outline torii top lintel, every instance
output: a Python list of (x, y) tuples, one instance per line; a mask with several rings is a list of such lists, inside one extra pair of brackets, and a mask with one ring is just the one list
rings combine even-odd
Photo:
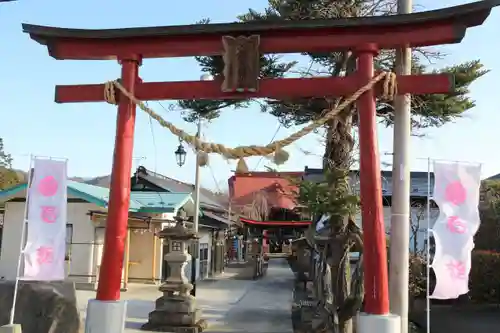
[(177, 26), (98, 30), (70, 29), (23, 24), (23, 31), (30, 34), (31, 38), (47, 46), (51, 56), (58, 59), (94, 60), (123, 58), (134, 56), (149, 58), (210, 55), (219, 55), (223, 53), (222, 36), (260, 35), (260, 53), (271, 53), (327, 52), (334, 50), (352, 49), (361, 44), (370, 43), (376, 44), (380, 49), (391, 49), (406, 45), (413, 47), (457, 43), (461, 41), (468, 27), (481, 25), (488, 16), (493, 7), (500, 5), (500, 0), (484, 0), (468, 4), (437, 10), (400, 15), (320, 20), (234, 23), (224, 24), (201, 24)]

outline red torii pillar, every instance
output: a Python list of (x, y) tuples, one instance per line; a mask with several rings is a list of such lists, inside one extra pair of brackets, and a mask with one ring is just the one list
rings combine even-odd
[[(57, 59), (90, 60), (118, 59), (122, 66), (122, 85), (140, 100), (217, 99), (264, 98), (284, 99), (298, 97), (349, 96), (373, 78), (373, 57), (379, 49), (393, 49), (405, 45), (416, 47), (460, 42), (468, 28), (482, 24), (493, 7), (500, 4), (500, 0), (487, 0), (441, 10), (403, 15), (335, 20), (288, 21), (280, 22), (255, 22), (236, 24), (217, 24), (104, 30), (82, 30), (23, 25), (23, 29), (36, 41), (47, 46), (50, 55)], [(220, 55), (224, 52), (221, 38), (227, 36), (260, 35), (259, 52), (266, 53), (327, 52), (349, 49), (358, 52), (358, 69), (356, 73), (344, 78), (260, 79), (258, 91), (250, 93), (221, 92), (221, 81), (161, 82), (142, 83), (138, 76), (138, 68), (143, 58)], [(378, 84), (374, 89), (363, 94), (357, 102), (359, 112), (361, 197), (365, 250), (365, 311), (374, 318), (382, 318), (389, 313), (385, 232), (382, 208), (379, 158), (376, 131), (375, 97), (382, 89)], [(123, 253), (127, 226), (135, 112), (135, 107), (125, 96), (119, 95), (116, 138), (107, 226), (97, 297), (101, 301), (119, 301)], [(418, 94), (445, 93), (452, 91), (453, 79), (446, 75), (398, 76), (398, 93)], [(104, 84), (56, 86), (56, 103), (104, 101)], [(393, 330), (395, 325), (382, 322), (373, 332), (377, 333), (383, 328)], [(102, 325), (95, 333), (109, 332), (109, 326)], [(113, 314), (109, 312), (103, 319), (112, 320)], [(365, 329), (369, 323), (363, 319)]]

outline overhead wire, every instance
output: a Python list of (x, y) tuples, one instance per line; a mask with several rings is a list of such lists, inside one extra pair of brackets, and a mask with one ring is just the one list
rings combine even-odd
[[(222, 193), (220, 186), (214, 171), (210, 164), (207, 164), (208, 170), (209, 168), (210, 173), (218, 192), (221, 193)], [(157, 102), (160, 106), (160, 107), (164, 109), (164, 111), (172, 111), (173, 108), (168, 108), (164, 106), (161, 102)], [(202, 135), (206, 140), (204, 132), (202, 132)], [(208, 124), (205, 124), (205, 127), (208, 127)], [(152, 122), (152, 120), (150, 117), (150, 122)], [(195, 153), (196, 155), (196, 152), (193, 148), (193, 150)]]
[[(282, 126), (282, 124), (280, 123), (277, 128), (272, 137), (269, 143), (272, 143), (274, 141)], [(254, 168), (254, 170), (255, 172), (258, 168), (260, 164), (263, 160), (265, 156), (261, 156), (259, 160)]]
[[(157, 148), (154, 130), (154, 128), (151, 115), (150, 117), (149, 115), (150, 132), (151, 130), (152, 139), (154, 154), (154, 172), (157, 173)], [(145, 102), (146, 106), (149, 103)]]
[[(219, 183), (215, 175), (215, 173), (210, 163), (207, 163), (206, 167), (207, 166), (209, 170), (213, 180), (217, 189), (218, 193), (222, 193)], [(203, 131), (202, 134), (203, 139), (205, 140), (207, 139), (205, 133), (205, 131)], [(205, 123), (203, 127), (208, 128), (208, 123)]]

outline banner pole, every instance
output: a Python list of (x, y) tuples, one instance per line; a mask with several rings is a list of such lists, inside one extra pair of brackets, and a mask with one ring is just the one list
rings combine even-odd
[(17, 265), (16, 270), (16, 277), (14, 287), (12, 306), (10, 313), (9, 325), (14, 325), (16, 302), (17, 304), (17, 297), (19, 285), (21, 262), (23, 258), (23, 253), (25, 246), (25, 241), (26, 225), (28, 222), (28, 194), (30, 190), (32, 179), (33, 159), (33, 155), (30, 155), (30, 163), (29, 167), (27, 183), (26, 192), (26, 197), (23, 218), (21, 232), (20, 249), (18, 257)]
[(428, 158), (427, 183), (427, 205), (426, 209), (427, 219), (427, 240), (426, 255), (427, 259), (426, 272), (427, 277), (426, 280), (426, 328), (427, 333), (430, 333), (431, 328), (430, 327), (430, 268), (431, 262), (430, 253), (431, 241), (430, 237), (431, 233), (430, 211), (431, 197), (431, 160), (432, 159)]

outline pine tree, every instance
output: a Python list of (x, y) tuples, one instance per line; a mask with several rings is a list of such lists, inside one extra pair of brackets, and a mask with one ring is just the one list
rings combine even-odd
[(11, 168), (12, 164), (12, 159), (11, 155), (5, 152), (4, 149), (3, 139), (1, 137), (0, 139), (0, 167)]
[(11, 155), (5, 152), (4, 149), (3, 139), (0, 137), (0, 190), (6, 189), (19, 183), (19, 178), (17, 174), (14, 170), (11, 170), (12, 164), (12, 159)]
[[(416, 49), (413, 53), (412, 73), (419, 74), (434, 72), (455, 74), (455, 90), (452, 94), (412, 96), (412, 127), (417, 131), (422, 129), (441, 126), (458, 118), (476, 105), (469, 95), (469, 87), (471, 83), (487, 73), (480, 61), (476, 60), (436, 70), (428, 70), (432, 61), (445, 55), (435, 51)], [(337, 320), (327, 320), (334, 323), (328, 328), (336, 333), (351, 331), (350, 319), (359, 309), (363, 295), (362, 288), (354, 288), (351, 293), (347, 292), (350, 283), (348, 274), (349, 268), (344, 259), (352, 244), (352, 237), (359, 237), (359, 231), (349, 217), (345, 208), (330, 205), (321, 212), (313, 211), (312, 214), (329, 213), (332, 243), (333, 248), (328, 258), (332, 272), (340, 272), (331, 275), (331, 280), (335, 303), (327, 310)], [(367, 0), (268, 0), (269, 6), (262, 13), (251, 9), (237, 18), (242, 22), (261, 20), (292, 20), (340, 18), (391, 14), (396, 7), (396, 0), (373, 1)], [(347, 172), (352, 164), (353, 149), (355, 142), (353, 135), (358, 121), (354, 112), (354, 105), (326, 124), (325, 149), (323, 163), (331, 191), (324, 199), (326, 203), (351, 201), (346, 178)], [(317, 75), (344, 76), (354, 72), (356, 61), (354, 55), (349, 52), (333, 52), (324, 54), (305, 54), (306, 59), (310, 60), (310, 66), (302, 71), (297, 62), (288, 62), (274, 55), (261, 56), (261, 77), (285, 77), (292, 70), (306, 76)], [(319, 117), (325, 109), (332, 109), (332, 101), (322, 98), (294, 98), (287, 100), (267, 100), (262, 106), (262, 110), (276, 116), (284, 126), (300, 125), (308, 123)], [(194, 121), (200, 116), (212, 119), (216, 118), (224, 107), (247, 107), (251, 101), (181, 101), (179, 106), (187, 111), (186, 121)], [(223, 62), (221, 57), (198, 57), (197, 59), (203, 71), (216, 76), (222, 75)], [(377, 58), (375, 64), (376, 70), (394, 71), (395, 51), (383, 50)], [(393, 124), (393, 103), (378, 102), (377, 111), (381, 121), (388, 126)], [(303, 189), (309, 188), (309, 193), (324, 193), (324, 188), (313, 189), (314, 184), (304, 184)], [(301, 199), (306, 201), (315, 199), (302, 195)], [(333, 105), (340, 103), (341, 99), (337, 99)], [(359, 286), (359, 280), (354, 284)]]

